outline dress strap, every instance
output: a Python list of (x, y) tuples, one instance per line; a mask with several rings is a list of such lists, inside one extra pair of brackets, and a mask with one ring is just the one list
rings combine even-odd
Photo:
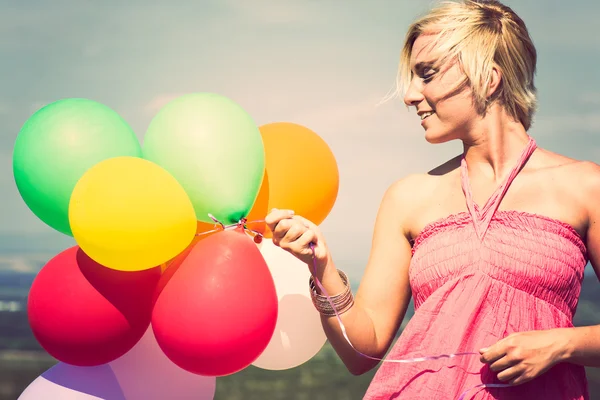
[(463, 153), (461, 161), (461, 183), (467, 206), (472, 218), (475, 230), (480, 240), (483, 240), (492, 219), (510, 185), (537, 147), (535, 140), (529, 136), (529, 141), (515, 165), (512, 169), (510, 173), (501, 185), (499, 185), (481, 209), (473, 200), (467, 165), (465, 158)]

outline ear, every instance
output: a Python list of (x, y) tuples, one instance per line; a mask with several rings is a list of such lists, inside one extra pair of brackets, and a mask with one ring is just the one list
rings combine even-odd
[(497, 67), (499, 66), (494, 65), (492, 69), (491, 78), (489, 85), (488, 90), (487, 96), (489, 101), (490, 99), (494, 97), (501, 83), (502, 75), (502, 71)]

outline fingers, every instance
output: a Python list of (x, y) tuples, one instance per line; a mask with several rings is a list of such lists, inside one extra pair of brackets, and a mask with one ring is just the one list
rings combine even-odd
[(500, 341), (497, 344), (489, 348), (480, 350), (481, 353), (480, 362), (489, 364), (495, 362), (505, 356), (506, 352)]
[(306, 255), (312, 254), (312, 251), (309, 246), (310, 243), (316, 243), (317, 237), (314, 231), (306, 228), (305, 232), (296, 240), (296, 244), (301, 251)]
[(304, 223), (300, 219), (296, 217), (291, 217), (289, 218), (283, 219), (278, 222), (273, 232), (273, 243), (279, 246), (287, 249), (291, 243), (296, 242), (308, 229)]
[(506, 382), (515, 385), (521, 383), (519, 378), (521, 378), (522, 374), (521, 368), (517, 366), (506, 369), (497, 375), (498, 379), (502, 382)]
[(280, 245), (282, 244), (284, 245), (289, 244), (295, 242), (299, 238), (306, 232), (307, 228), (295, 218), (289, 218), (291, 219), (282, 220), (278, 225), (274, 233), (273, 237), (277, 239)]
[(265, 223), (274, 234), (278, 224), (283, 220), (292, 218), (294, 216), (294, 212), (291, 210), (283, 210), (273, 209), (265, 218)]
[(514, 365), (518, 364), (518, 361), (513, 360), (507, 356), (505, 356), (496, 361), (491, 364), (489, 368), (493, 371), (496, 372), (501, 371), (513, 366)]
[(317, 245), (318, 239), (315, 226), (308, 220), (300, 216), (296, 216), (292, 210), (283, 210), (273, 209), (269, 215), (265, 218), (265, 222), (269, 227), (273, 233), (273, 243), (281, 248), (297, 255), (312, 255), (312, 249), (308, 246), (311, 242)]

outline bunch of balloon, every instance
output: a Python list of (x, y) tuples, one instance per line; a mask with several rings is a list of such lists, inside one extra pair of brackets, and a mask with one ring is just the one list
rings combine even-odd
[[(250, 222), (263, 220), (267, 211), (273, 208), (290, 209), (318, 225), (324, 221), (334, 206), (339, 191), (339, 172), (335, 157), (327, 143), (313, 131), (301, 125), (288, 122), (278, 122), (261, 126), (260, 129), (265, 149), (265, 177), (257, 201), (248, 218)], [(279, 312), (275, 334), (265, 350), (253, 365), (262, 369), (275, 370), (289, 369), (305, 363), (317, 354), (324, 344), (326, 339), (319, 316), (311, 301), (309, 287), (310, 270), (307, 266), (292, 255), (273, 244), (271, 232), (264, 226), (264, 222), (248, 224), (265, 235), (260, 251), (267, 263), (275, 281), (279, 303)]]
[(30, 326), (37, 340), (48, 353), (60, 361), (75, 366), (99, 366), (122, 356), (137, 343), (149, 326), (155, 289), (161, 274), (158, 265), (175, 256), (191, 242), (196, 230), (196, 219), (192, 204), (182, 187), (167, 171), (152, 162), (142, 159), (142, 149), (133, 131), (119, 115), (107, 106), (91, 100), (74, 98), (56, 101), (35, 112), (23, 125), (17, 137), (13, 152), (13, 170), (15, 182), (25, 203), (39, 219), (62, 234), (72, 236), (78, 244), (52, 258), (34, 279), (28, 298), (27, 310)]
[[(62, 99), (39, 110), (23, 125), (14, 148), (14, 177), (24, 201), (35, 215), (52, 228), (75, 239), (77, 245), (58, 254), (45, 265), (33, 282), (28, 298), (28, 314), (32, 331), (44, 349), (62, 363), (33, 382), (29, 394), (47, 388), (48, 377), (100, 375), (111, 381), (104, 366), (111, 364), (119, 371), (116, 381), (133, 383), (158, 372), (132, 367), (143, 358), (153, 365), (165, 365), (191, 385), (205, 385), (207, 398), (212, 398), (214, 380), (200, 382), (188, 376), (216, 377), (233, 374), (251, 365), (268, 369), (289, 369), (311, 359), (326, 341), (308, 292), (309, 270), (291, 255), (273, 245), (263, 221), (270, 208), (290, 208), (319, 225), (328, 215), (336, 200), (339, 183), (337, 164), (327, 144), (311, 130), (293, 123), (275, 123), (259, 127), (240, 106), (224, 96), (210, 93), (193, 93), (179, 97), (163, 107), (151, 121), (142, 147), (127, 123), (110, 108), (87, 99)], [(135, 384), (124, 391), (142, 390)], [(155, 354), (155, 362), (148, 361), (149, 353)]]

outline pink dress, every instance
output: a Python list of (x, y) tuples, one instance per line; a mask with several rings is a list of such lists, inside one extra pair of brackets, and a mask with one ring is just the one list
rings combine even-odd
[[(523, 212), (496, 210), (511, 183), (537, 146), (532, 138), (505, 182), (499, 186), (482, 209), (473, 202), (466, 163), (463, 157), (461, 164), (462, 187), (469, 211), (451, 215), (427, 225), (414, 242), (409, 273), (416, 312), (386, 358), (394, 360), (455, 353), (477, 352), (514, 332), (570, 327), (577, 305), (587, 258), (586, 247), (579, 235), (570, 225), (547, 217)], [(467, 390), (483, 383), (499, 383), (494, 372), (479, 361), (479, 354), (406, 364), (382, 362), (363, 400), (404, 399), (416, 400), (457, 399)], [(589, 399), (584, 367), (562, 362), (541, 376), (527, 383), (507, 388), (476, 388), (468, 392), (464, 399), (530, 399), (559, 400)]]

